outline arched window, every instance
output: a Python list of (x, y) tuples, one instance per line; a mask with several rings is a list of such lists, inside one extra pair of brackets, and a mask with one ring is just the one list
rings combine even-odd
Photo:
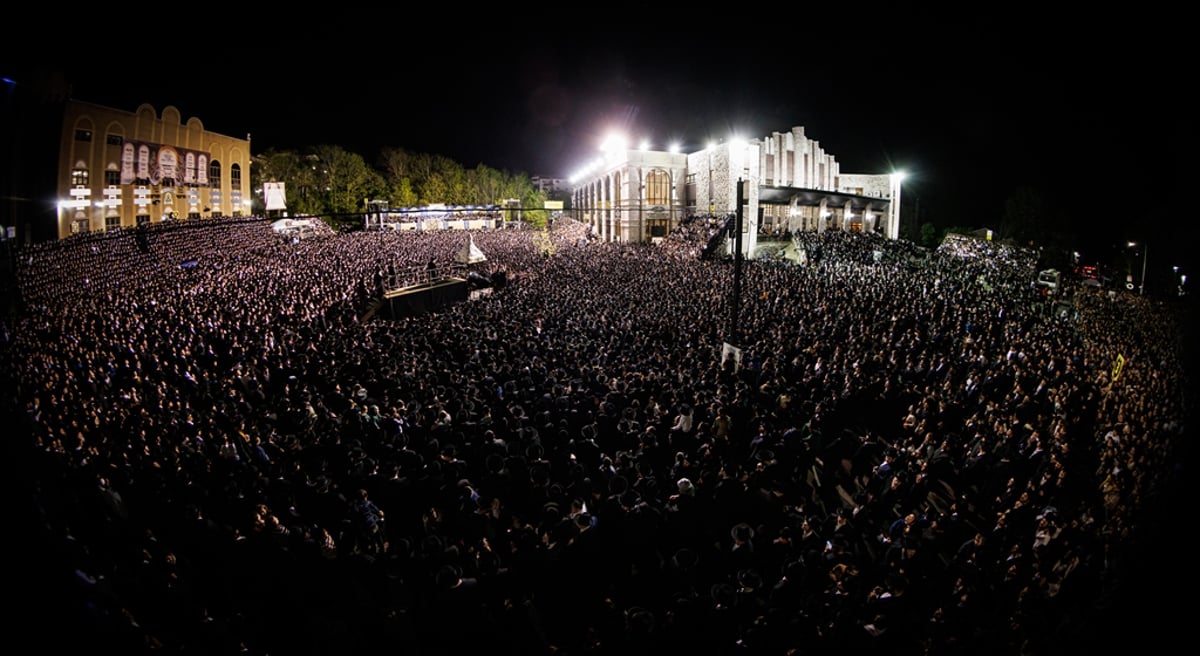
[(243, 216), (243, 203), (241, 181), (241, 170), (239, 165), (235, 163), (230, 166), (230, 177), (231, 185), (230, 200), (232, 207), (232, 216)]
[(222, 174), (220, 161), (214, 159), (209, 162), (208, 170), (209, 186), (215, 189), (221, 189), (221, 176)]
[(647, 204), (653, 206), (666, 206), (670, 204), (670, 175), (665, 171), (656, 169), (648, 172), (646, 176), (646, 187), (645, 196)]
[(184, 170), (184, 183), (188, 185), (195, 184), (197, 180), (196, 173), (196, 154), (190, 151), (185, 154), (184, 159), (185, 163)]

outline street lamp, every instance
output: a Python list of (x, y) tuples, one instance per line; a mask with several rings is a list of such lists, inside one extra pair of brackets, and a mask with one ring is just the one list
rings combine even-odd
[(894, 240), (900, 238), (900, 218), (901, 186), (906, 174), (904, 171), (895, 171), (889, 177), (890, 186), (889, 193), (889, 200), (886, 231), (887, 237)]
[[(1141, 277), (1141, 281), (1139, 289), (1139, 295), (1144, 295), (1144, 291), (1146, 274), (1146, 269), (1148, 257), (1148, 244), (1143, 244), (1143, 264)], [(1137, 242), (1129, 241), (1128, 246), (1132, 248), (1138, 246)]]

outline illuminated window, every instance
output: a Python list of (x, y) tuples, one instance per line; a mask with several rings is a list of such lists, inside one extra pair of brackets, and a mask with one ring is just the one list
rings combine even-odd
[(655, 206), (664, 206), (670, 204), (670, 178), (666, 171), (659, 170), (651, 170), (646, 177), (646, 203)]
[(210, 161), (208, 170), (209, 172), (209, 178), (208, 182), (211, 187), (220, 189), (221, 183), (221, 165), (216, 159)]
[(72, 186), (88, 186), (89, 177), (88, 170), (84, 168), (76, 168), (72, 170), (71, 181)]
[(83, 142), (92, 142), (92, 132), (89, 130), (79, 129), (75, 129), (75, 140)]

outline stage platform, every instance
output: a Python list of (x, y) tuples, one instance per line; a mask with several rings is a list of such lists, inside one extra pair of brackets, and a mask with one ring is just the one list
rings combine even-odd
[(396, 318), (416, 316), (440, 309), (449, 305), (467, 300), (469, 293), (467, 280), (456, 277), (447, 277), (391, 290), (385, 292), (377, 313), (388, 318)]

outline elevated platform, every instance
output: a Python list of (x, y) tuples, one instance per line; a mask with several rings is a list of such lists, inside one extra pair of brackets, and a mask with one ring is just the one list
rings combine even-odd
[(376, 313), (388, 318), (396, 318), (416, 316), (440, 309), (452, 304), (467, 300), (469, 295), (467, 279), (458, 277), (446, 277), (394, 289), (384, 292), (380, 305)]

